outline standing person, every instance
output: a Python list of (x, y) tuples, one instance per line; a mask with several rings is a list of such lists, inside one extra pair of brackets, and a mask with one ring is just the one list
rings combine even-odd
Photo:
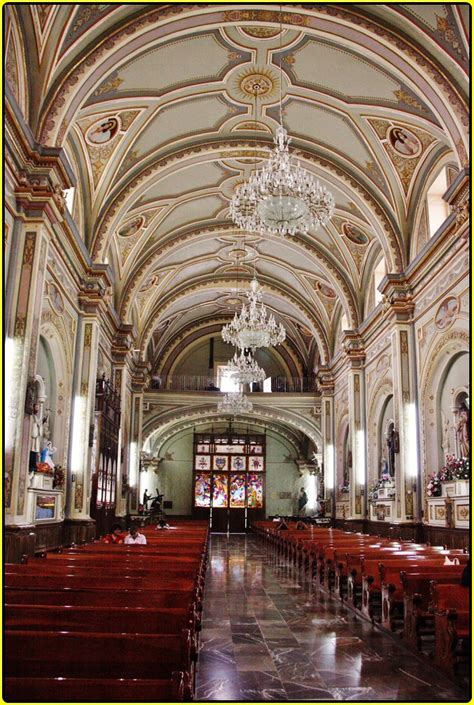
[(300, 516), (304, 510), (305, 507), (308, 501), (308, 498), (304, 488), (301, 488), (300, 493), (298, 497), (298, 516)]
[(139, 533), (137, 528), (135, 525), (131, 525), (129, 530), (129, 534), (125, 537), (124, 544), (130, 545), (131, 544), (139, 544), (143, 545), (147, 544), (147, 539), (143, 534)]
[(103, 542), (109, 544), (123, 544), (125, 539), (125, 535), (120, 524), (117, 523), (112, 525), (110, 533), (103, 538)]

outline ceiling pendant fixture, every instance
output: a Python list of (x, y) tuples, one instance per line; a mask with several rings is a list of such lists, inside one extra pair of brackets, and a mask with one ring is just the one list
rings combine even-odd
[(266, 373), (264, 369), (259, 366), (257, 362), (250, 353), (246, 355), (242, 348), (240, 355), (236, 352), (231, 360), (227, 362), (227, 367), (234, 380), (239, 384), (250, 384), (253, 382), (262, 382), (266, 377)]
[(250, 413), (253, 409), (253, 403), (241, 392), (229, 392), (218, 402), (217, 407), (218, 412), (228, 414), (233, 416), (244, 413)]
[(241, 349), (251, 349), (253, 353), (256, 348), (275, 346), (283, 342), (287, 336), (283, 324), (277, 324), (273, 314), (268, 314), (267, 310), (262, 301), (262, 292), (255, 275), (250, 284), (250, 290), (247, 294), (248, 304), (243, 304), (240, 314), (235, 314), (233, 320), (224, 326), (221, 333), (223, 341)]
[[(283, 74), (281, 64), (282, 48), (281, 44), (282, 32), (281, 7), (280, 10), (280, 124), (277, 129), (274, 141), (275, 146), (268, 161), (261, 170), (255, 170), (247, 182), (240, 185), (236, 190), (230, 203), (230, 215), (234, 223), (243, 230), (264, 234), (285, 235), (306, 234), (311, 230), (327, 225), (334, 212), (335, 202), (332, 193), (297, 162), (293, 162), (289, 152), (289, 146), (291, 139), (283, 125), (282, 112), (282, 88)], [(255, 99), (255, 119), (257, 119), (257, 103)]]

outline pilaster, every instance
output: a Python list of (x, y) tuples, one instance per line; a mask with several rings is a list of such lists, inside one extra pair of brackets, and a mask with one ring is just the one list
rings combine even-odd
[(349, 397), (349, 431), (351, 439), (352, 455), (352, 474), (350, 478), (350, 519), (364, 519), (367, 515), (367, 440), (366, 417), (365, 370), (365, 354), (363, 340), (351, 331), (346, 331), (344, 341), (344, 348), (350, 365), (348, 385)]
[(324, 496), (327, 516), (335, 517), (335, 493), (336, 489), (335, 446), (334, 396), (334, 380), (331, 374), (321, 370), (318, 375), (318, 383), (321, 393), (321, 432), (323, 443), (324, 492)]
[(414, 304), (410, 287), (400, 276), (388, 275), (382, 283), (383, 292), (391, 320), (391, 337), (393, 368), (394, 416), (396, 425), (395, 474), (397, 500), (394, 521), (400, 522), (420, 520), (420, 505), (422, 493), (421, 480), (420, 445), (420, 427), (416, 367), (416, 347), (413, 320)]

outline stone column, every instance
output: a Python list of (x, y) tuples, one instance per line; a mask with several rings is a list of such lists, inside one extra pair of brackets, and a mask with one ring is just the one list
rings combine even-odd
[(365, 388), (365, 354), (362, 340), (350, 332), (346, 332), (345, 336), (344, 345), (350, 366), (349, 373), (349, 432), (351, 437), (352, 455), (352, 473), (350, 479), (350, 519), (364, 520), (367, 515), (367, 442)]
[(150, 364), (143, 361), (135, 361), (132, 373), (132, 407), (130, 440), (129, 461), (129, 481), (130, 491), (128, 500), (128, 508), (129, 514), (133, 515), (138, 513), (138, 505), (141, 501), (140, 492), (140, 458), (142, 447), (143, 407), (144, 391), (149, 374)]
[(125, 469), (126, 457), (124, 445), (125, 436), (124, 429), (125, 420), (124, 407), (127, 397), (127, 383), (129, 372), (127, 361), (132, 344), (132, 325), (122, 325), (117, 333), (112, 350), (114, 369), (113, 383), (115, 388), (120, 395), (121, 409), (120, 427), (118, 445), (117, 481), (116, 488), (116, 508), (115, 512), (117, 517), (125, 517), (127, 513), (127, 499), (122, 497), (122, 479)]
[(101, 318), (105, 314), (107, 307), (106, 291), (111, 282), (104, 267), (99, 266), (91, 269), (88, 276), (84, 278), (78, 298), (81, 308), (78, 324), (75, 355), (72, 410), (68, 459), (66, 516), (64, 538), (65, 542), (91, 540), (95, 533), (94, 522), (90, 516), (91, 478), (91, 453), (94, 441), (94, 422), (99, 334)]
[(25, 401), (28, 383), (34, 382), (36, 370), (40, 322), (48, 247), (49, 235), (44, 222), (27, 222), (17, 228), (16, 257), (10, 268), (7, 279), (10, 296), (5, 345), (5, 412), (6, 416), (5, 433), (5, 521), (7, 525), (26, 525), (31, 518), (26, 517), (27, 506), (26, 495), (28, 482), (29, 455), (31, 443), (32, 415), (25, 413)]
[(399, 275), (387, 275), (382, 284), (392, 320), (392, 348), (394, 391), (394, 418), (398, 435), (395, 452), (396, 504), (394, 522), (418, 521), (421, 517), (421, 500), (423, 493), (421, 482), (419, 411), (416, 366), (416, 350), (413, 320), (414, 304), (407, 284)]
[(320, 372), (318, 379), (319, 386), (321, 390), (321, 432), (323, 443), (324, 492), (324, 497), (326, 505), (326, 516), (331, 516), (335, 519), (336, 475), (335, 455), (334, 404), (334, 381), (331, 375)]

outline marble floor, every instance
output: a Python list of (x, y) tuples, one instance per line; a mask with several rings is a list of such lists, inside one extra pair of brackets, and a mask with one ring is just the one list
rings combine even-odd
[(213, 535), (211, 539), (209, 567), (206, 579), (201, 646), (198, 664), (196, 700), (201, 701), (322, 701), (345, 700), (364, 702), (376, 701), (427, 702), (467, 702), (470, 696), (435, 671), (427, 661), (419, 659), (399, 645), (395, 638), (384, 634), (323, 593), (311, 591), (307, 582), (298, 578), (294, 570), (267, 554), (262, 543), (253, 535)]

